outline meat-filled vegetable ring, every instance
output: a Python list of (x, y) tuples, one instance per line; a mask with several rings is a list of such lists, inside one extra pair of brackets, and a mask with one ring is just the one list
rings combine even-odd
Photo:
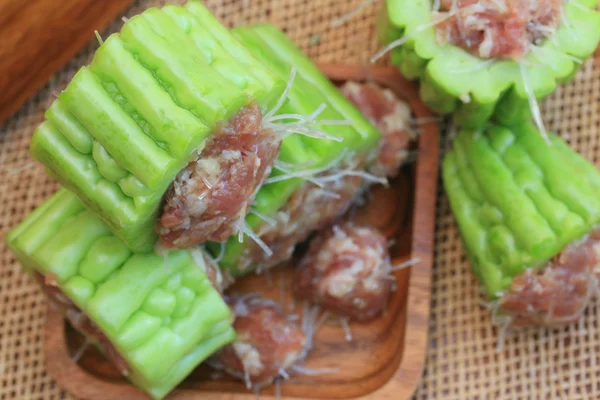
[(378, 19), (380, 39), (388, 45), (378, 56), (391, 50), (391, 60), (408, 79), (419, 79), (422, 99), (437, 112), (444, 114), (454, 113), (455, 122), (467, 127), (479, 127), (492, 117), (504, 124), (524, 123), (530, 120), (532, 113), (539, 127), (543, 127), (536, 100), (552, 93), (558, 84), (570, 79), (582, 64), (595, 50), (600, 40), (600, 13), (595, 10), (596, 0), (436, 0), (386, 0)]
[[(341, 141), (297, 135), (288, 136), (283, 140), (279, 157), (269, 177), (257, 193), (251, 213), (246, 219), (248, 227), (256, 233), (254, 240), (236, 236), (230, 238), (225, 244), (210, 246), (215, 255), (221, 253), (220, 264), (240, 276), (258, 267), (266, 268), (288, 259), (296, 244), (305, 240), (312, 231), (345, 212), (363, 186), (363, 181), (386, 181), (365, 171), (374, 160), (381, 138), (380, 132), (319, 70), (283, 32), (271, 25), (259, 25), (251, 27), (236, 27), (231, 32), (284, 81), (293, 82), (287, 93), (287, 99), (275, 117), (284, 120), (296, 115), (307, 115), (316, 109), (323, 109), (321, 116), (328, 122), (346, 121), (342, 124), (330, 123), (320, 129), (334, 137), (340, 137)], [(294, 211), (300, 207), (307, 215), (294, 220)], [(290, 73), (294, 68), (297, 72), (296, 77), (290, 77)]]
[(548, 136), (552, 145), (547, 145), (533, 125), (526, 124), (520, 127), (508, 129), (498, 126), (492, 126), (483, 131), (464, 130), (455, 139), (453, 149), (443, 160), (443, 175), (444, 185), (474, 272), (478, 277), (490, 299), (496, 322), (504, 326), (561, 325), (577, 321), (597, 289), (597, 266), (600, 261), (600, 238), (597, 227), (600, 222), (600, 172), (555, 135)]
[(270, 171), (281, 144), (281, 137), (273, 123), (266, 129), (269, 113), (283, 94), (285, 83), (260, 62), (221, 25), (200, 2), (191, 1), (184, 6), (168, 5), (161, 9), (152, 8), (126, 21), (120, 32), (109, 37), (98, 49), (90, 65), (82, 68), (46, 113), (46, 120), (36, 131), (31, 144), (31, 154), (44, 164), (63, 186), (77, 194), (89, 208), (97, 212), (113, 231), (135, 250), (148, 250), (155, 244), (157, 231), (165, 248), (184, 248), (210, 240), (224, 240), (237, 231), (239, 219), (243, 221), (256, 190)]
[(174, 251), (164, 258), (153, 253), (133, 254), (96, 214), (87, 210), (82, 202), (73, 194), (63, 189), (32, 213), (7, 235), (7, 242), (24, 268), (38, 280), (49, 299), (90, 342), (97, 345), (127, 378), (154, 398), (162, 398), (204, 360), (217, 350), (235, 339), (230, 310), (207, 276), (206, 263), (186, 250)]

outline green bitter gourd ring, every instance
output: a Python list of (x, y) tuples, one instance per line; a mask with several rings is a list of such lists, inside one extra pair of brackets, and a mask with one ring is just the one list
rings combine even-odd
[(492, 125), (484, 130), (462, 130), (453, 142), (453, 149), (445, 157), (442, 166), (444, 186), (466, 250), (474, 271), (491, 299), (498, 299), (510, 288), (514, 278), (531, 269), (541, 268), (568, 245), (585, 237), (600, 223), (600, 172), (555, 135), (549, 135), (552, 146), (547, 145), (533, 124), (525, 124), (518, 127), (508, 128)]
[(479, 127), (491, 118), (507, 125), (525, 122), (531, 118), (531, 110), (538, 106), (530, 103), (536, 98), (540, 99), (552, 93), (558, 84), (570, 79), (578, 69), (581, 62), (593, 54), (600, 40), (600, 13), (595, 10), (597, 0), (570, 0), (563, 5), (560, 26), (541, 45), (533, 47), (521, 60), (497, 59), (484, 60), (455, 45), (440, 43), (436, 35), (436, 24), (433, 20), (433, 7), (439, 3), (428, 0), (386, 0), (378, 18), (379, 39), (387, 44), (397, 40), (398, 47), (391, 49), (391, 62), (399, 67), (407, 79), (419, 79), (421, 97), (431, 108), (442, 114), (454, 113), (455, 121), (464, 127)]
[[(291, 68), (297, 68), (297, 75), (285, 102), (280, 109), (282, 115), (303, 115), (309, 113), (321, 104), (327, 106), (322, 115), (327, 120), (346, 120), (350, 124), (322, 126), (323, 131), (343, 139), (342, 143), (329, 140), (316, 140), (310, 137), (292, 135), (283, 140), (278, 161), (291, 165), (291, 176), (298, 172), (297, 177), (290, 179), (276, 167), (269, 178), (257, 193), (253, 209), (261, 214), (250, 214), (246, 219), (250, 228), (259, 230), (262, 223), (269, 223), (257, 215), (272, 217), (285, 205), (292, 195), (305, 181), (303, 172), (337, 168), (342, 163), (358, 154), (368, 154), (376, 149), (381, 137), (376, 127), (367, 120), (319, 70), (317, 66), (279, 29), (269, 23), (247, 27), (239, 26), (232, 30), (232, 34), (284, 81), (288, 81)], [(250, 266), (240, 262), (240, 258), (247, 248), (248, 242), (244, 241), (240, 242), (237, 237), (232, 237), (224, 245), (222, 257), (219, 261), (220, 265), (238, 276), (249, 272), (258, 265)], [(219, 246), (211, 246), (215, 254), (220, 252)]]
[[(25, 270), (44, 280), (43, 285), (51, 300), (60, 304), (73, 324), (110, 356), (116, 352), (122, 361), (116, 364), (129, 380), (156, 399), (162, 398), (203, 361), (223, 346), (235, 340), (231, 311), (216, 288), (212, 284), (197, 258), (189, 251), (183, 250), (169, 253), (168, 258), (151, 253), (132, 253), (122, 240), (112, 234), (106, 224), (69, 191), (62, 189), (28, 216), (8, 234), (6, 240)], [(99, 331), (107, 341), (99, 339)]]
[(190, 1), (184, 6), (167, 5), (161, 9), (151, 8), (127, 21), (119, 32), (110, 36), (98, 49), (91, 64), (80, 69), (46, 113), (46, 120), (37, 128), (31, 143), (32, 156), (44, 164), (63, 186), (77, 194), (89, 208), (99, 214), (113, 231), (134, 250), (151, 249), (157, 239), (154, 227), (163, 196), (177, 175), (198, 153), (221, 121), (228, 120), (243, 108), (255, 102), (265, 112), (275, 105), (285, 89), (285, 83), (260, 62), (221, 25), (199, 1)]

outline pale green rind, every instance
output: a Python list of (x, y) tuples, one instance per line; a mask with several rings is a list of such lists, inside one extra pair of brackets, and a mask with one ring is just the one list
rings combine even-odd
[(572, 241), (579, 239), (592, 230), (600, 221), (600, 173), (588, 162), (571, 149), (555, 135), (551, 135), (552, 146), (548, 146), (537, 130), (530, 123), (517, 128), (505, 128), (498, 126), (490, 126), (483, 131), (465, 130), (460, 132), (454, 143), (453, 149), (445, 158), (443, 164), (444, 185), (466, 249), (475, 271), (490, 297), (494, 297), (509, 287), (513, 278), (527, 269), (542, 265)]
[(157, 241), (154, 226), (161, 201), (170, 184), (210, 136), (217, 123), (229, 118), (250, 102), (255, 101), (265, 110), (282, 95), (285, 83), (259, 61), (220, 24), (201, 3), (193, 2), (184, 7), (169, 5), (164, 10), (152, 8), (126, 22), (120, 33), (112, 35), (99, 47), (90, 66), (81, 69), (46, 114), (47, 120), (36, 129), (31, 145), (31, 155), (43, 163), (60, 183), (81, 198), (88, 208), (96, 212), (129, 247), (138, 251), (149, 251)]
[[(218, 291), (212, 285), (203, 270), (197, 265), (188, 251), (173, 252), (164, 258), (153, 253), (132, 254), (124, 243), (114, 236), (98, 216), (85, 209), (83, 204), (74, 194), (62, 189), (30, 215), (7, 235), (7, 243), (27, 270), (56, 276), (58, 288), (103, 332), (126, 362), (130, 373), (128, 378), (156, 399), (162, 398), (190, 373), (192, 369), (217, 350), (235, 339), (231, 313)], [(166, 298), (174, 299), (170, 307), (162, 307)]]
[[(454, 113), (455, 122), (467, 127), (480, 127), (492, 117), (504, 123), (522, 123), (530, 118), (527, 93), (519, 64), (513, 61), (497, 60), (490, 64), (455, 46), (437, 43), (430, 9), (432, 4), (430, 0), (387, 0), (382, 13), (386, 12), (392, 24), (384, 36), (388, 42), (392, 40), (392, 32), (396, 32), (396, 38), (404, 36), (409, 38), (401, 48), (393, 50), (391, 59), (409, 79), (420, 79), (423, 86), (421, 90), (423, 100), (436, 111), (443, 114)], [(571, 78), (579, 67), (575, 59), (585, 60), (592, 54), (600, 41), (600, 13), (594, 10), (597, 1), (567, 3), (564, 21), (554, 35), (524, 58), (526, 77), (536, 98), (542, 98), (553, 92), (557, 85)], [(522, 110), (521, 114), (508, 118), (502, 116), (512, 109)]]
[[(313, 112), (322, 104), (327, 104), (326, 108), (317, 120), (344, 120), (352, 122), (350, 126), (325, 125), (317, 127), (328, 133), (343, 138), (342, 142), (313, 138), (297, 135), (288, 136), (283, 142), (279, 159), (287, 163), (298, 164), (310, 162), (309, 168), (315, 168), (326, 165), (346, 153), (350, 155), (370, 151), (379, 143), (380, 133), (343, 95), (318, 69), (310, 60), (284, 33), (272, 25), (265, 24), (248, 27), (236, 27), (231, 32), (262, 61), (284, 81), (289, 81), (291, 71), (294, 66), (297, 71), (295, 79), (287, 98), (277, 115), (290, 114), (308, 115)], [(253, 208), (265, 215), (271, 216), (284, 206), (290, 197), (305, 180), (299, 179), (290, 179), (262, 186), (257, 194)], [(248, 270), (240, 271), (237, 264), (249, 238), (245, 237), (241, 244), (237, 237), (232, 237), (226, 242), (225, 252), (220, 264), (235, 274), (248, 273)], [(265, 222), (255, 215), (248, 215), (246, 219), (249, 226), (255, 229)], [(220, 253), (220, 244), (213, 244), (209, 247), (213, 253)], [(282, 174), (275, 168), (270, 175), (274, 177)]]

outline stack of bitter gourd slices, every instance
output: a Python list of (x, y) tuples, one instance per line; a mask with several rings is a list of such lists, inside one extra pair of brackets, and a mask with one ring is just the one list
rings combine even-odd
[(391, 50), (391, 60), (407, 78), (419, 80), (422, 100), (440, 114), (451, 114), (459, 132), (443, 162), (444, 185), (474, 272), (479, 279), (490, 302), (494, 323), (505, 327), (538, 325), (553, 326), (571, 323), (579, 319), (597, 288), (597, 267), (600, 263), (600, 245), (597, 228), (600, 218), (600, 174), (594, 166), (573, 151), (559, 137), (545, 131), (537, 101), (553, 92), (559, 84), (572, 78), (586, 59), (593, 54), (600, 40), (600, 14), (596, 9), (596, 1), (547, 0), (534, 2), (506, 0), (411, 1), (387, 0), (378, 17), (380, 38), (387, 46), (381, 53)]
[[(165, 220), (177, 219), (178, 235), (207, 225), (216, 226), (213, 237), (233, 236), (225, 245), (224, 266), (240, 274), (260, 265), (253, 262), (239, 269), (238, 257), (253, 243), (262, 241), (255, 232), (266, 218), (278, 211), (315, 171), (358, 175), (371, 160), (380, 138), (380, 133), (281, 32), (271, 26), (237, 29), (234, 34), (220, 24), (201, 3), (192, 0), (184, 6), (167, 5), (161, 9), (152, 8), (126, 21), (120, 32), (110, 36), (101, 44), (89, 66), (82, 67), (46, 113), (46, 119), (34, 132), (30, 152), (65, 187), (27, 217), (7, 235), (7, 242), (25, 269), (35, 277), (48, 297), (87, 338), (101, 349), (132, 382), (155, 398), (162, 398), (205, 358), (235, 339), (231, 312), (220, 293), (223, 289), (215, 277), (214, 264), (195, 234), (185, 237), (185, 246), (165, 233)], [(270, 256), (269, 249), (260, 246), (259, 264)], [(200, 218), (210, 207), (216, 217), (206, 221)], [(229, 218), (220, 218), (222, 208), (228, 207)], [(351, 189), (355, 197), (363, 183)], [(305, 235), (317, 226), (307, 226)]]

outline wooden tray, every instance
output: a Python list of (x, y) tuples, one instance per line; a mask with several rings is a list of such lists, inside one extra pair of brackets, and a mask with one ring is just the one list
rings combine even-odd
[[(348, 343), (340, 326), (324, 325), (316, 335), (314, 348), (305, 365), (312, 368), (336, 368), (338, 373), (321, 375), (314, 377), (296, 376), (282, 385), (282, 397), (299, 400), (359, 398), (363, 399), (396, 400), (409, 398), (415, 390), (423, 371), (427, 341), (430, 300), (439, 140), (437, 123), (421, 125), (421, 134), (417, 144), (418, 162), (403, 168), (402, 172), (389, 188), (376, 187), (366, 207), (359, 211), (357, 218), (366, 223), (378, 226), (397, 243), (392, 247), (393, 264), (416, 257), (422, 261), (416, 266), (396, 272), (397, 289), (391, 299), (385, 315), (367, 324), (351, 324), (353, 340)], [(76, 396), (91, 400), (120, 399), (136, 400), (148, 398), (121, 377), (116, 370), (94, 349), (87, 350), (76, 365), (71, 358), (84, 340), (55, 311), (49, 311), (45, 333), (45, 353), (48, 372), (62, 387)], [(366, 69), (362, 66), (322, 65), (322, 69), (336, 84), (348, 80), (363, 81), (369, 79), (392, 90), (411, 103), (416, 118), (427, 118), (433, 115), (419, 100), (416, 87), (403, 79), (395, 69), (386, 67)], [(196, 370), (170, 395), (169, 399), (254, 400), (256, 394), (248, 392), (242, 384), (224, 377), (218, 377), (203, 367)], [(280, 300), (281, 286), (289, 287), (291, 274), (289, 267), (271, 271), (270, 284), (265, 276), (252, 276), (244, 280), (233, 289), (259, 291), (276, 300)], [(260, 398), (270, 400), (276, 398), (274, 387), (262, 390)], [(284, 299), (288, 306), (293, 302), (289, 295)]]

